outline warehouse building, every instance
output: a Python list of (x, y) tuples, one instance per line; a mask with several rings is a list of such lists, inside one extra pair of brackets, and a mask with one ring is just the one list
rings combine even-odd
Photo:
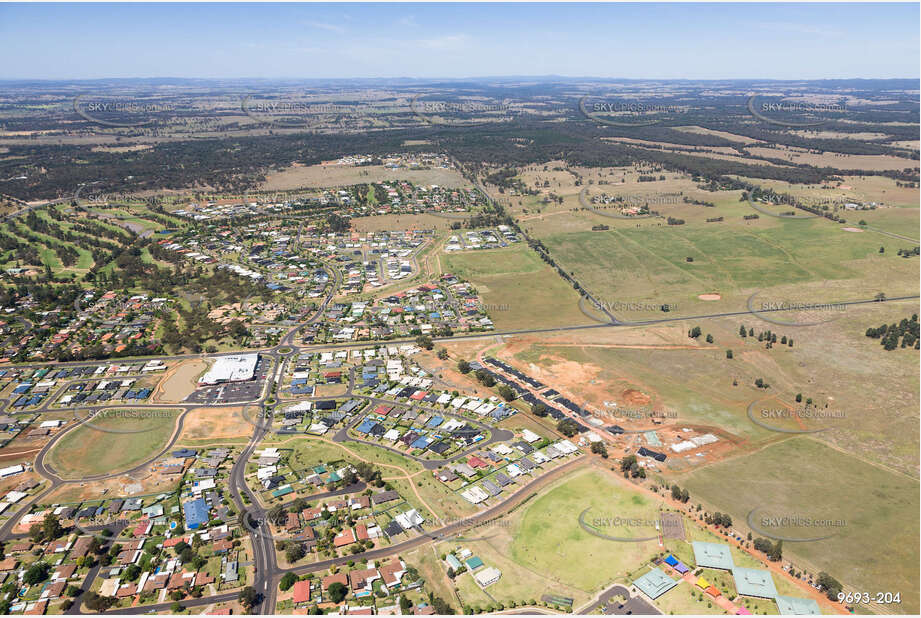
[(256, 353), (248, 354), (234, 355), (218, 357), (214, 364), (204, 376), (199, 380), (199, 384), (211, 385), (228, 382), (237, 382), (250, 380), (254, 377), (259, 355)]

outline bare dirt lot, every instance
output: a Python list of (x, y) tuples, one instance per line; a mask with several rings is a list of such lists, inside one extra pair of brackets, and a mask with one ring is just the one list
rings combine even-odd
[(455, 223), (458, 219), (443, 217), (429, 214), (393, 214), (368, 217), (360, 217), (352, 220), (352, 230), (360, 234), (372, 232), (395, 230), (430, 229), (443, 230), (449, 230), (451, 224)]
[[(237, 438), (244, 438), (253, 433), (253, 426), (246, 421), (243, 412), (244, 406), (214, 408), (204, 407), (191, 410), (185, 417), (183, 428), (179, 441), (190, 440)], [(255, 417), (256, 412), (251, 409), (247, 411), (250, 419)]]
[(776, 148), (767, 148), (755, 147), (747, 149), (750, 153), (758, 157), (772, 158), (785, 160), (791, 163), (834, 167), (841, 169), (863, 169), (872, 171), (917, 168), (917, 161), (885, 155), (853, 155), (829, 152), (821, 154), (815, 154), (803, 149), (781, 146)]
[(6, 492), (12, 490), (21, 484), (27, 481), (33, 481), (44, 482), (43, 478), (33, 471), (30, 471), (20, 474), (0, 480), (0, 492)]
[(166, 477), (156, 473), (147, 473), (143, 476), (132, 477), (124, 476), (95, 482), (70, 484), (64, 485), (46, 498), (45, 502), (53, 504), (70, 503), (96, 499), (102, 496), (121, 496), (126, 497), (174, 491), (178, 481), (176, 477)]
[(199, 376), (201, 376), (207, 367), (207, 361), (196, 359), (182, 362), (164, 374), (151, 399), (156, 402), (177, 402), (182, 401), (195, 390)]

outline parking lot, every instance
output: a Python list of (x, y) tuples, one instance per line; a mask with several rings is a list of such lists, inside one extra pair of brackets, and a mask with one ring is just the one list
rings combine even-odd
[(583, 611), (587, 614), (600, 610), (603, 615), (657, 615), (661, 613), (653, 606), (639, 596), (633, 596), (627, 588), (621, 585), (615, 585), (603, 593), (595, 604)]
[(262, 392), (264, 383), (267, 377), (270, 366), (270, 362), (261, 356), (256, 366), (253, 379), (246, 381), (220, 384), (211, 386), (204, 386), (197, 389), (186, 398), (186, 402), (207, 404), (224, 403), (232, 403), (252, 401), (259, 398)]

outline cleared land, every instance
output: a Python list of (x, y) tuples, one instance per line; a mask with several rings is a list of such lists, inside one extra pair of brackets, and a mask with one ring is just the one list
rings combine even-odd
[[(778, 428), (824, 430), (815, 438), (915, 477), (918, 470), (918, 399), (917, 352), (909, 349), (884, 350), (878, 340), (865, 337), (868, 326), (897, 322), (919, 310), (915, 302), (852, 306), (829, 322), (812, 326), (781, 326), (763, 321), (755, 315), (674, 323), (652, 327), (622, 327), (539, 337), (512, 338), (501, 355), (541, 380), (600, 410), (606, 401), (677, 412), (675, 424), (694, 423), (736, 440), (740, 448), (756, 448), (786, 435), (755, 425), (746, 414), (750, 403), (765, 400), (755, 409), (793, 409), (797, 393), (812, 399), (817, 409), (836, 413), (834, 417), (794, 424), (791, 419), (774, 421)], [(671, 456), (667, 464), (674, 469), (702, 463), (698, 457)], [(769, 350), (756, 334), (769, 329), (778, 335), (778, 343)], [(702, 329), (701, 337), (693, 341), (686, 334), (696, 325)], [(742, 325), (756, 336), (743, 338), (738, 334)], [(783, 335), (794, 339), (794, 346), (779, 344)], [(759, 389), (754, 382), (760, 378), (771, 386)], [(726, 358), (726, 349), (733, 350), (733, 359)], [(713, 345), (703, 339), (712, 334)]]
[(285, 190), (316, 187), (320, 188), (340, 186), (362, 183), (395, 180), (407, 180), (417, 184), (434, 184), (445, 187), (461, 187), (469, 185), (456, 170), (439, 168), (417, 169), (402, 167), (394, 169), (384, 166), (362, 166), (338, 165), (333, 163), (308, 166), (296, 165), (279, 172), (269, 175), (260, 188), (264, 190)]
[(247, 415), (243, 416), (243, 407), (225, 408), (212, 408), (204, 407), (191, 410), (184, 420), (182, 433), (179, 439), (180, 442), (191, 440), (209, 441), (223, 439), (246, 438), (253, 434), (254, 426), (245, 419), (257, 418), (258, 411), (251, 408), (247, 410)]
[(792, 163), (809, 165), (819, 167), (832, 167), (844, 170), (866, 170), (871, 171), (894, 170), (900, 170), (908, 168), (917, 168), (918, 164), (916, 160), (885, 155), (853, 155), (831, 152), (817, 154), (804, 149), (781, 146), (774, 148), (751, 147), (746, 150), (758, 157), (781, 159)]
[(198, 378), (203, 374), (209, 365), (208, 361), (195, 359), (182, 362), (165, 373), (151, 400), (159, 402), (181, 402), (196, 389)]

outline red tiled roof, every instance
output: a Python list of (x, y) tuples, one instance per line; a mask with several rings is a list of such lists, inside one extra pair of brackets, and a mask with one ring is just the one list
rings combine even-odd
[(333, 541), (335, 547), (342, 547), (354, 543), (356, 539), (354, 534), (351, 528), (346, 528), (339, 534), (334, 537)]
[(295, 604), (308, 602), (310, 599), (310, 580), (303, 580), (295, 583), (293, 589), (294, 593), (293, 597), (293, 601)]
[(169, 578), (168, 574), (164, 573), (159, 575), (153, 576), (148, 578), (143, 589), (144, 592), (150, 592), (161, 589), (165, 587)]
[(42, 615), (44, 614), (48, 604), (47, 600), (42, 600), (35, 604), (33, 608), (24, 612), (24, 615)]
[(348, 577), (346, 573), (341, 572), (339, 573), (333, 574), (323, 578), (321, 583), (323, 592), (324, 591), (328, 590), (329, 586), (334, 583), (340, 583), (344, 585), (348, 585)]
[(319, 517), (320, 517), (323, 511), (322, 507), (311, 508), (305, 509), (301, 511), (301, 515), (306, 521), (310, 521)]
[(18, 562), (16, 558), (12, 557), (8, 557), (0, 562), (0, 572), (10, 571), (14, 570)]
[(373, 568), (368, 569), (357, 569), (352, 571), (348, 574), (352, 590), (356, 592), (365, 589), (368, 581), (372, 581), (379, 575), (377, 570)]
[(166, 586), (168, 590), (173, 590), (181, 588), (187, 582), (187, 578), (183, 577), (183, 572), (177, 572), (170, 577), (168, 582)]
[(229, 551), (233, 546), (232, 542), (226, 539), (225, 539), (214, 542), (212, 546), (214, 552), (220, 552)]
[(379, 571), (385, 584), (388, 586), (392, 586), (400, 583), (402, 576), (402, 574), (399, 579), (396, 575), (405, 569), (404, 565), (396, 558), (392, 558), (390, 561), (380, 567)]

